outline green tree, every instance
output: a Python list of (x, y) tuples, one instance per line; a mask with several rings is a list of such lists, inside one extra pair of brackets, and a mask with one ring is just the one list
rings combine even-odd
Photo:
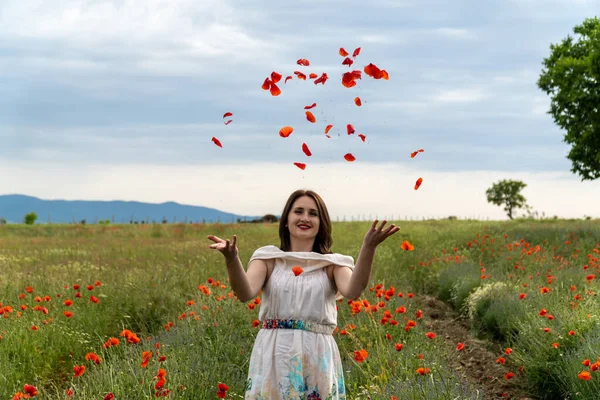
[(600, 18), (587, 18), (582, 24), (574, 27), (574, 33), (580, 35), (576, 42), (570, 35), (559, 44), (550, 44), (551, 55), (543, 61), (544, 68), (537, 83), (539, 88), (551, 96), (551, 105), (548, 113), (552, 115), (555, 123), (566, 132), (563, 141), (573, 146), (567, 157), (572, 163), (571, 171), (581, 176), (583, 180), (594, 180), (600, 177)]
[(36, 213), (35, 212), (31, 212), (31, 213), (26, 214), (24, 218), (24, 223), (29, 225), (33, 225), (37, 219), (38, 217)]
[(527, 186), (527, 185), (521, 181), (507, 180), (502, 180), (497, 183), (493, 184), (493, 186), (486, 190), (486, 193), (488, 202), (500, 206), (504, 205), (504, 209), (511, 220), (513, 219), (513, 213), (516, 209), (523, 208), (527, 208), (525, 197), (519, 192)]

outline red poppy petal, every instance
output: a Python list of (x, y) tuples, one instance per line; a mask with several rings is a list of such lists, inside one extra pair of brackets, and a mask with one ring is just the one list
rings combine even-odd
[(302, 145), (302, 150), (307, 156), (311, 156), (312, 154), (309, 149), (307, 145), (304, 142)]
[(286, 138), (293, 132), (293, 127), (289, 126), (285, 126), (280, 129), (279, 134), (281, 137)]
[(344, 155), (345, 160), (349, 162), (351, 162), (355, 161), (356, 158), (350, 153), (348, 153)]

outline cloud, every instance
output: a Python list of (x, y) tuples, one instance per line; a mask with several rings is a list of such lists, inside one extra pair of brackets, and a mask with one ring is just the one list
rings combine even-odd
[[(347, 151), (355, 153), (360, 163), (401, 162), (418, 147), (427, 149), (418, 165), (426, 171), (496, 170), (501, 171), (568, 171), (567, 146), (562, 141), (562, 134), (545, 112), (549, 101), (536, 86), (543, 56), (548, 55), (550, 43), (567, 35), (574, 25), (596, 9), (593, 4), (573, 6), (554, 0), (554, 8), (544, 8), (544, 20), (537, 21), (534, 6), (493, 2), (425, 0), (420, 2), (378, 0), (368, 6), (353, 7), (341, 0), (293, 2), (283, 7), (275, 0), (239, 2), (225, 0), (69, 1), (8, 0), (0, 4), (0, 74), (6, 78), (0, 85), (0, 159), (25, 165), (63, 160), (76, 168), (87, 165), (116, 166), (134, 164), (149, 167), (227, 165), (237, 161), (249, 164), (271, 161), (285, 165), (303, 158), (300, 147), (304, 141), (315, 151), (310, 165), (335, 165)], [(350, 51), (361, 45), (362, 51), (353, 68), (361, 69), (371, 61), (390, 72), (390, 81), (374, 80), (364, 76), (355, 89), (341, 87), (340, 74), (346, 70), (337, 52), (340, 46)], [(283, 94), (275, 99), (259, 87), (273, 69), (287, 75), (299, 70), (329, 73), (330, 79), (325, 86), (295, 80), (281, 85)], [(368, 137), (366, 143), (345, 134), (345, 124), (352, 123)], [(303, 106), (316, 102), (317, 124), (306, 122)], [(282, 125), (294, 125), (295, 133), (285, 141), (276, 134)], [(234, 112), (234, 123), (224, 127), (221, 117), (226, 110)], [(323, 136), (324, 125), (335, 124), (331, 141)], [(311, 59), (311, 66), (303, 69), (296, 64), (298, 57)], [(211, 142), (214, 135), (225, 144), (221, 150)], [(361, 96), (363, 107), (354, 106), (354, 96)]]
[(438, 28), (434, 31), (440, 35), (459, 39), (467, 39), (471, 40), (476, 38), (475, 34), (469, 30), (464, 28)]
[(77, 67), (89, 72), (90, 67), (129, 70), (133, 69), (142, 74), (186, 75), (214, 74), (216, 62), (227, 65), (262, 60), (283, 46), (274, 41), (256, 35), (243, 26), (244, 14), (224, 0), (205, 0), (201, 1), (181, 0), (146, 0), (143, 5), (136, 1), (125, 1), (120, 4), (108, 1), (87, 1), (71, 2), (58, 0), (51, 3), (31, 0), (4, 3), (0, 17), (0, 33), (7, 41), (4, 46), (10, 48), (11, 39), (17, 48), (36, 46), (40, 51), (34, 56), (26, 55), (20, 63), (33, 69), (44, 66), (52, 68)]
[(474, 88), (476, 89), (461, 89), (449, 90), (443, 91), (433, 96), (433, 101), (456, 103), (473, 102), (481, 100), (487, 97), (486, 96), (481, 89)]

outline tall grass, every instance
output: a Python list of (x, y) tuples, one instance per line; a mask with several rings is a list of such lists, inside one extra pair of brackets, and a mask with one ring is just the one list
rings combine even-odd
[[(65, 390), (72, 389), (78, 399), (97, 399), (110, 391), (119, 399), (154, 398), (157, 370), (163, 367), (167, 372), (167, 386), (173, 398), (214, 398), (219, 381), (230, 385), (229, 398), (242, 398), (250, 353), (257, 330), (251, 323), (257, 318), (259, 306), (252, 310), (231, 296), (222, 255), (208, 248), (207, 234), (228, 237), (238, 234), (241, 262), (246, 263), (255, 249), (266, 244), (279, 244), (276, 224), (180, 225), (95, 225), (0, 226), (0, 303), (13, 309), (0, 317), (0, 399), (10, 398), (26, 384), (36, 385), (42, 398), (66, 398)], [(427, 399), (484, 398), (481, 389), (459, 380), (449, 366), (448, 358), (457, 354), (439, 338), (427, 339), (425, 325), (414, 316), (422, 306), (418, 294), (435, 294), (468, 314), (469, 297), (485, 285), (503, 281), (515, 290), (503, 296), (491, 296), (484, 302), (473, 301), (473, 326), (482, 333), (515, 348), (507, 364), (522, 371), (514, 379), (529, 383), (544, 397), (569, 395), (577, 399), (599, 391), (600, 374), (587, 382), (577, 378), (577, 357), (596, 358), (598, 305), (595, 296), (586, 291), (596, 289), (597, 281), (588, 284), (584, 276), (597, 269), (597, 247), (600, 231), (593, 221), (522, 221), (486, 223), (474, 221), (403, 222), (401, 231), (380, 246), (375, 257), (370, 288), (362, 297), (373, 305), (383, 301), (385, 306), (376, 311), (353, 314), (347, 300), (339, 303), (338, 329), (347, 328), (348, 335), (334, 334), (342, 355), (348, 398), (402, 398)], [(333, 223), (334, 251), (356, 257), (369, 222)], [(416, 298), (392, 296), (388, 302), (378, 296), (377, 283), (386, 290), (393, 286), (397, 292), (416, 292)], [(120, 334), (123, 329), (130, 329), (142, 339), (139, 344), (129, 344)], [(398, 326), (380, 323), (384, 310), (389, 310), (399, 322)], [(354, 350), (368, 349), (369, 358), (361, 364), (353, 360)], [(120, 337), (121, 345), (104, 349), (102, 345), (109, 337)], [(405, 238), (415, 245), (415, 251), (405, 252), (398, 246)], [(154, 352), (147, 368), (141, 367), (143, 350)], [(84, 357), (94, 351), (103, 360), (98, 366)], [(556, 317), (551, 321), (537, 315), (544, 306)], [(419, 326), (407, 332), (403, 329), (407, 319), (415, 319)], [(73, 366), (86, 365), (84, 375), (74, 378)], [(429, 367), (431, 372), (423, 377), (414, 371), (419, 367)], [(552, 326), (550, 337), (540, 329), (544, 323)], [(545, 285), (553, 290), (543, 296), (538, 290)], [(393, 312), (401, 305), (407, 307), (406, 315)], [(209, 296), (198, 289), (201, 284), (211, 289)], [(560, 342), (559, 351), (549, 346), (556, 341)], [(517, 298), (520, 291), (528, 295), (523, 301)], [(405, 344), (401, 351), (396, 351), (395, 343)], [(577, 331), (576, 337), (567, 335), (572, 328)], [(47, 308), (47, 312), (34, 310), (35, 306)], [(73, 300), (73, 306), (65, 306), (65, 300)], [(90, 296), (98, 297), (99, 303), (91, 302)], [(70, 319), (63, 311), (74, 312)], [(579, 293), (583, 299), (572, 300)], [(167, 360), (158, 362), (160, 354)]]

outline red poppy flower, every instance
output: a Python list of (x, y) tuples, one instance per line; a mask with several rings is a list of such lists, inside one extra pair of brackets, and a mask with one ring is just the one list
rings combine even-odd
[(224, 398), (227, 396), (227, 392), (229, 389), (229, 388), (226, 384), (222, 383), (218, 383), (218, 388), (217, 393), (216, 393), (219, 398)]
[(404, 240), (401, 245), (402, 246), (400, 247), (406, 251), (413, 251), (415, 249), (413, 245), (411, 244), (406, 240)]
[(364, 362), (367, 358), (368, 357), (368, 353), (367, 350), (358, 350), (354, 351), (354, 360), (360, 363)]
[(73, 367), (74, 375), (74, 377), (79, 377), (83, 375), (85, 371), (86, 367), (82, 365), (81, 366), (77, 365)]

